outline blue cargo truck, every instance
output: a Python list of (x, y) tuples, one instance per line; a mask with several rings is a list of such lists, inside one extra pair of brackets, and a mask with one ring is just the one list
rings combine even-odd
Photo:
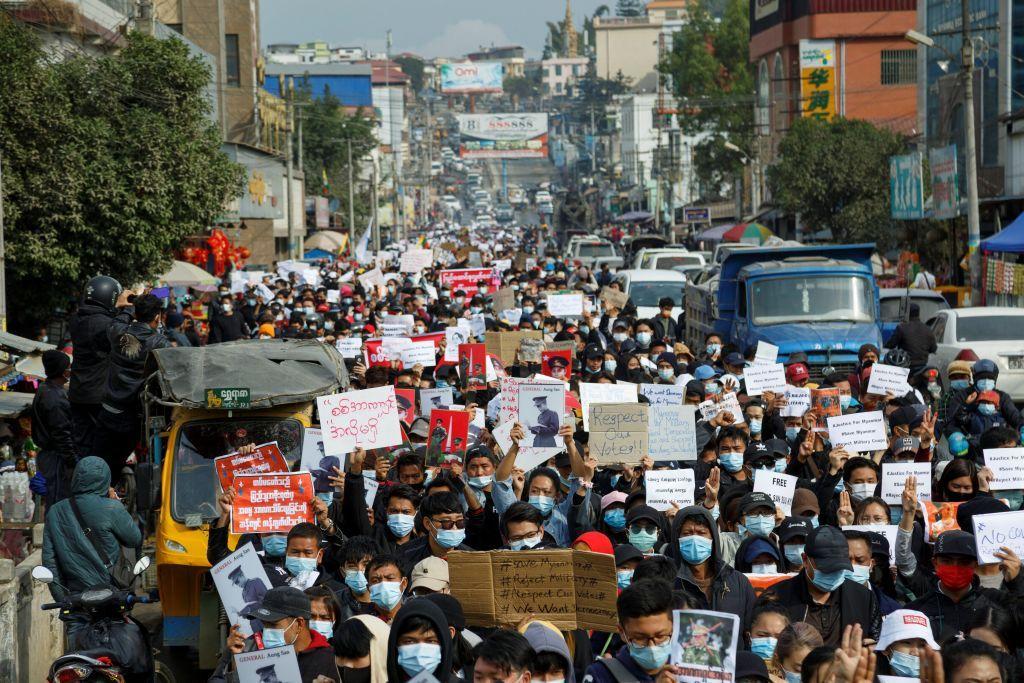
[(720, 265), (718, 273), (686, 288), (686, 337), (691, 349), (703, 349), (706, 334), (714, 332), (744, 352), (761, 340), (779, 347), (779, 358), (782, 362), (795, 352), (805, 352), (809, 358), (812, 381), (820, 381), (824, 367), (831, 367), (845, 374), (852, 371), (857, 361), (857, 351), (862, 344), (872, 343), (881, 348), (879, 325), (879, 296), (870, 261), (874, 248), (872, 244), (743, 249), (729, 253)]

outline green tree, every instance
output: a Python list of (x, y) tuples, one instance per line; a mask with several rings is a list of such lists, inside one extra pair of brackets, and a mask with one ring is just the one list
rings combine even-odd
[(564, 20), (556, 22), (547, 21), (546, 26), (548, 31), (543, 52), (543, 59), (547, 59), (560, 56), (565, 52), (564, 34), (563, 29), (564, 25)]
[(503, 88), (505, 95), (509, 96), (512, 100), (513, 106), (517, 111), (521, 101), (539, 97), (541, 93), (541, 88), (540, 69), (533, 70), (529, 76), (508, 76), (503, 79)]
[(420, 93), (424, 86), (424, 61), (413, 55), (402, 55), (393, 58), (393, 61), (399, 65), (404, 73), (410, 77), (410, 85), (414, 94)]
[(609, 133), (604, 109), (614, 96), (624, 94), (629, 91), (630, 79), (624, 76), (620, 70), (614, 79), (601, 78), (597, 74), (594, 62), (590, 62), (584, 77), (579, 80), (577, 88), (577, 96), (572, 102), (572, 109), (571, 116), (573, 120), (585, 127), (589, 126), (591, 110), (594, 110), (597, 135)]
[(593, 51), (596, 44), (596, 32), (595, 19), (606, 16), (611, 13), (609, 6), (602, 4), (597, 7), (589, 17), (584, 16), (583, 31), (587, 36), (587, 44)]
[(641, 0), (618, 0), (616, 6), (616, 14), (621, 17), (636, 17), (645, 15), (645, 3)]
[(720, 193), (723, 183), (741, 170), (740, 156), (723, 149), (724, 142), (729, 141), (743, 149), (749, 150), (753, 139), (754, 71), (749, 61), (749, 4), (744, 0), (726, 0), (723, 9), (721, 0), (700, 0), (690, 9), (690, 20), (675, 36), (673, 48), (658, 68), (669, 78), (680, 108), (679, 125), (688, 134), (708, 133), (708, 137), (698, 145), (696, 150), (698, 178), (709, 196)]
[(125, 48), (116, 54), (97, 57), (75, 56), (51, 64), (32, 30), (0, 13), (0, 147), (4, 160), (7, 289), (12, 303), (11, 326), (26, 330), (48, 317), (54, 309), (79, 294), (85, 279), (102, 272), (130, 285), (159, 275), (171, 262), (173, 252), (190, 235), (203, 234), (230, 199), (240, 193), (245, 172), (221, 151), (221, 139), (204, 92), (212, 77), (204, 62), (190, 55), (183, 42), (130, 34)]
[(876, 241), (883, 247), (892, 246), (895, 240), (893, 222), (890, 218), (889, 187), (889, 157), (904, 152), (905, 140), (893, 132), (859, 120), (838, 119), (830, 123), (811, 118), (796, 119), (779, 148), (780, 162), (768, 169), (768, 182), (776, 204), (789, 213), (798, 214), (811, 231), (830, 229), (836, 242)]

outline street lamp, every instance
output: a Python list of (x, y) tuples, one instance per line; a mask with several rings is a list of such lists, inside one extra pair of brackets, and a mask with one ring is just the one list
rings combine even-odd
[[(980, 299), (974, 291), (981, 289), (980, 235), (980, 219), (975, 136), (975, 119), (973, 86), (974, 50), (970, 32), (969, 8), (967, 0), (962, 0), (962, 22), (961, 75), (963, 82), (963, 89), (965, 166), (967, 193), (969, 275), (972, 305), (979, 303)], [(951, 61), (955, 59), (955, 55), (943, 46), (936, 43), (932, 37), (914, 30), (906, 31), (905, 40), (929, 48), (937, 48)], [(939, 66), (945, 72), (949, 67), (949, 63), (944, 68), (940, 61)]]
[[(742, 163), (745, 165), (750, 163), (751, 167), (752, 182), (751, 195), (751, 215), (756, 214), (761, 205), (760, 168), (759, 159), (750, 155), (744, 150), (730, 141), (726, 141), (722, 144), (726, 149), (736, 153), (742, 157)], [(742, 197), (740, 197), (740, 207), (742, 207)], [(742, 221), (742, 215), (738, 217)]]

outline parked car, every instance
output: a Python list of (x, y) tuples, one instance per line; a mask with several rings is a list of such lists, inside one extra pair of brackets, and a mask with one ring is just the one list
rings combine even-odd
[(939, 311), (950, 308), (947, 301), (940, 293), (929, 290), (898, 288), (883, 288), (879, 290), (880, 306), (880, 321), (883, 343), (886, 345), (900, 323), (906, 321), (909, 316), (909, 304), (914, 303), (920, 307), (920, 320), (928, 321), (935, 317)]
[(702, 268), (706, 266), (705, 258), (700, 254), (688, 251), (684, 248), (644, 249), (634, 261), (634, 268), (641, 269), (655, 269), (670, 270), (679, 267), (697, 267)]
[(1007, 392), (1015, 402), (1024, 402), (1024, 309), (1009, 307), (969, 307), (965, 308), (940, 310), (928, 323), (934, 332), (938, 348), (929, 360), (940, 370), (944, 383), (948, 382), (946, 367), (962, 350), (971, 349), (979, 358), (992, 360), (999, 369), (997, 388)]
[(500, 223), (509, 223), (513, 221), (515, 217), (515, 211), (510, 204), (499, 204), (495, 209), (495, 214), (496, 220)]
[(682, 311), (685, 293), (686, 277), (680, 272), (673, 270), (631, 270), (618, 271), (615, 280), (622, 284), (623, 291), (629, 296), (637, 310), (637, 317), (641, 319), (654, 317), (659, 313), (658, 302), (662, 297), (671, 297), (676, 305), (675, 315)]
[(569, 261), (577, 261), (582, 265), (593, 268), (597, 258), (601, 258), (603, 262), (607, 262), (611, 268), (620, 268), (623, 264), (622, 259), (611, 242), (600, 239), (582, 239), (569, 243), (566, 256)]

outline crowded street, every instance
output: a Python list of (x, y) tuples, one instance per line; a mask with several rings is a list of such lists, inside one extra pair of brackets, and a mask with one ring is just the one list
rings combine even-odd
[(379, 7), (277, 2), (97, 3), (0, 3), (0, 564), (0, 681), (216, 683), (614, 683), (1005, 683), (1024, 680), (1024, 196), (1019, 93), (986, 89), (1005, 80), (1001, 50), (1024, 64), (1024, 33), (1016, 3), (947, 2), (783, 3), (761, 0), (523, 2), (518, 10), (450, 0), (465, 17), (445, 23), (446, 3), (387, 0)]

